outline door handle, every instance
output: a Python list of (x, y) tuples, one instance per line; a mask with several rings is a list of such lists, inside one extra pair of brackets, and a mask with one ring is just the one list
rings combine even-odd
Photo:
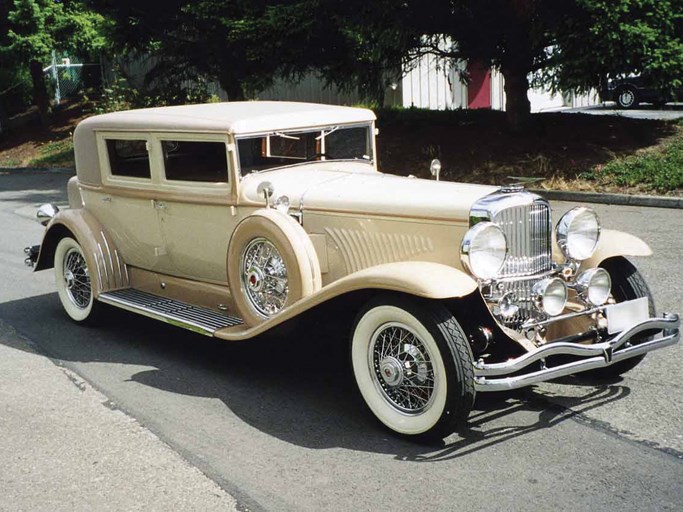
[(165, 202), (156, 200), (153, 200), (153, 205), (155, 209), (159, 209), (160, 210), (166, 209), (167, 206)]

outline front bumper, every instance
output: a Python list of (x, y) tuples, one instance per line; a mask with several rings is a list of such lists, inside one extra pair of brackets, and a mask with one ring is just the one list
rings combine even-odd
[[(651, 318), (640, 322), (624, 330), (609, 340), (604, 342), (590, 345), (562, 342), (547, 344), (519, 357), (505, 362), (486, 364), (481, 361), (475, 363), (475, 389), (480, 392), (500, 391), (514, 389), (589, 370), (605, 367), (623, 360), (675, 344), (680, 340), (680, 320), (678, 314), (665, 314), (661, 317)], [(632, 338), (645, 331), (658, 331), (654, 338), (635, 345), (628, 343)], [(570, 356), (573, 360), (552, 366), (548, 359), (553, 356)]]

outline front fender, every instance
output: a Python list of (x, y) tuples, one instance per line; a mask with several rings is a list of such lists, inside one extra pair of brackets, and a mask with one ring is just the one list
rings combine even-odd
[(617, 256), (648, 256), (652, 255), (652, 251), (648, 245), (641, 239), (631, 234), (619, 231), (606, 229), (601, 231), (600, 238), (598, 245), (592, 257), (582, 262), (581, 268), (584, 269), (596, 267), (606, 259)]
[(263, 332), (327, 301), (346, 294), (362, 290), (380, 290), (393, 291), (430, 299), (440, 299), (459, 298), (470, 294), (478, 288), (476, 281), (462, 271), (446, 265), (431, 262), (412, 261), (383, 264), (367, 268), (346, 276), (301, 299), (285, 309), (277, 315), (247, 330), (237, 330), (231, 327), (215, 331), (214, 336), (226, 340), (247, 339)]
[(38, 271), (54, 267), (55, 250), (60, 240), (67, 236), (73, 237), (82, 247), (90, 273), (90, 278), (93, 290), (93, 294), (96, 298), (100, 293), (110, 290), (129, 287), (129, 280), (126, 266), (112, 241), (96, 218), (85, 209), (66, 209), (57, 213), (47, 226), (42, 242), (34, 270)]

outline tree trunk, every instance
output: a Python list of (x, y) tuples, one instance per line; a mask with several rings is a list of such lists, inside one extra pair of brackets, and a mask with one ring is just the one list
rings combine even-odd
[(50, 98), (48, 94), (41, 62), (33, 59), (30, 63), (30, 71), (33, 87), (33, 102), (38, 108), (42, 126), (47, 127), (49, 123), (50, 107)]
[(245, 99), (245, 95), (241, 83), (232, 75), (219, 77), (219, 82), (223, 90), (227, 93), (228, 97), (228, 101), (240, 101)]
[(528, 72), (528, 68), (523, 65), (518, 64), (514, 65), (502, 65), (501, 70), (504, 77), (505, 83), (504, 87), (506, 96), (506, 113), (508, 124), (513, 132), (521, 132), (526, 128), (530, 119), (531, 108), (528, 96), (529, 83), (527, 78)]

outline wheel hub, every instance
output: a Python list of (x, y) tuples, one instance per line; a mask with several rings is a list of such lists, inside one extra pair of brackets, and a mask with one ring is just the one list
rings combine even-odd
[(403, 368), (400, 361), (394, 357), (390, 356), (386, 356), (380, 363), (380, 374), (385, 383), (389, 386), (394, 387), (398, 386), (402, 383), (404, 374), (403, 373)]
[(66, 270), (64, 274), (64, 278), (66, 285), (67, 289), (72, 290), (74, 286), (75, 282), (75, 277), (72, 271), (70, 270)]
[(263, 289), (264, 277), (262, 270), (253, 266), (247, 273), (247, 283), (251, 291), (255, 292), (259, 292)]

